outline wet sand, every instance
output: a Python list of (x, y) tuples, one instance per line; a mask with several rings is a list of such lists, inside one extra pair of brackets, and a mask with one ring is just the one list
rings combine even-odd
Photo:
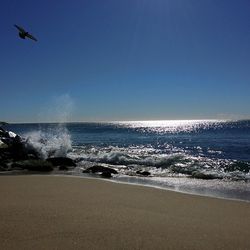
[(200, 249), (250, 249), (250, 203), (190, 195), (146, 187), (113, 183), (100, 180), (57, 176), (0, 176), (0, 183), (1, 196), (0, 201), (0, 249)]

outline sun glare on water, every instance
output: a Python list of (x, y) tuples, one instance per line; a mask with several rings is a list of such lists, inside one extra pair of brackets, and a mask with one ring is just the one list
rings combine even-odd
[(181, 132), (191, 132), (196, 130), (200, 128), (208, 128), (212, 126), (218, 126), (222, 123), (227, 121), (217, 120), (151, 120), (149, 121), (134, 121), (118, 122), (114, 122), (119, 126), (132, 128), (139, 129), (147, 129), (153, 132), (161, 132), (159, 133), (166, 132), (172, 133)]

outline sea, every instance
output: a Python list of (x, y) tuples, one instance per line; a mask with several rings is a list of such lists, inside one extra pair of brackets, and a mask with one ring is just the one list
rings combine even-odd
[[(74, 159), (77, 163), (77, 167), (68, 171), (60, 172), (62, 174), (88, 178), (100, 178), (99, 176), (82, 173), (86, 168), (96, 165), (111, 167), (118, 171), (118, 175), (111, 176), (110, 181), (146, 186), (205, 196), (250, 201), (250, 120), (162, 120), (160, 121), (123, 121), (91, 123), (87, 122), (67, 123), (45, 123), (9, 124), (5, 128), (19, 134), (39, 151), (42, 157), (67, 156)], [(150, 175), (144, 176), (142, 172)]]

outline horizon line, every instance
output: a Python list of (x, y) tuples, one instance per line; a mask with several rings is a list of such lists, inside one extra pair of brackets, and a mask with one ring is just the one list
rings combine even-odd
[(226, 121), (224, 122), (231, 121), (245, 121), (250, 120), (250, 118), (238, 118), (240, 119), (234, 118), (229, 118), (225, 119), (221, 118), (211, 118), (205, 119), (207, 118), (202, 119), (198, 119), (192, 118), (194, 119), (154, 119), (150, 120), (146, 119), (138, 120), (104, 120), (96, 121), (98, 120), (88, 121), (42, 121), (22, 122), (6, 122), (7, 124), (5, 125), (12, 124), (49, 124), (47, 123), (54, 124), (61, 124), (80, 123), (110, 123), (129, 122), (155, 122), (174, 121)]

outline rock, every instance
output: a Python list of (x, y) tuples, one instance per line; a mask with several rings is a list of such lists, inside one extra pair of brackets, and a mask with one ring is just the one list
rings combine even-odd
[(100, 176), (106, 178), (111, 178), (112, 176), (110, 172), (106, 171), (102, 172)]
[(25, 170), (34, 171), (40, 171), (45, 172), (52, 171), (53, 169), (53, 165), (51, 163), (44, 160), (25, 160), (21, 161), (17, 161), (12, 164), (12, 168), (27, 169)]
[(147, 171), (138, 170), (137, 172), (136, 170), (136, 174), (145, 176), (149, 176), (151, 173)]
[(0, 121), (0, 126), (8, 125), (8, 123), (3, 121)]
[(106, 172), (107, 175), (107, 173), (114, 174), (118, 174), (118, 172), (114, 169), (107, 167), (105, 167), (97, 165), (92, 167), (91, 167), (83, 171), (83, 173), (102, 173)]
[(7, 165), (11, 164), (7, 161), (6, 161), (0, 159), (0, 167), (2, 170), (1, 171), (6, 170), (10, 167)]
[(68, 167), (66, 166), (59, 166), (58, 170), (59, 169), (61, 171), (68, 170)]
[(8, 136), (8, 132), (1, 127), (0, 128), (0, 137), (4, 137)]
[(3, 149), (8, 148), (8, 145), (1, 141), (3, 140), (0, 140), (0, 141), (0, 149)]
[(7, 159), (22, 160), (29, 159), (28, 154), (26, 147), (25, 142), (20, 136), (10, 131), (5, 131), (4, 129), (0, 128), (0, 156), (2, 156), (2, 158)]
[(0, 160), (0, 171), (7, 171), (8, 170), (8, 166), (6, 162)]
[(75, 162), (71, 159), (66, 157), (60, 157), (48, 158), (46, 161), (42, 159), (41, 153), (30, 143), (28, 139), (25, 140), (18, 135), (11, 131), (7, 131), (0, 127), (0, 163), (1, 167), (4, 167), (3, 163), (8, 164), (8, 170), (21, 169), (26, 169), (32, 171), (52, 171), (54, 166), (59, 166), (59, 170), (66, 170), (70, 167), (74, 167), (76, 166)]
[(8, 170), (7, 169), (1, 166), (0, 167), (0, 172), (4, 171)]
[(0, 149), (0, 162), (2, 162), (5, 161), (3, 162), (10, 160), (12, 160), (11, 153), (6, 150)]
[(53, 166), (51, 162), (44, 161), (39, 157), (39, 153), (35, 149), (31, 148), (27, 141), (26, 141), (18, 135), (11, 131), (7, 131), (0, 127), (0, 163), (1, 167), (7, 168), (9, 170), (21, 169), (25, 169), (33, 171), (49, 171), (53, 170)]
[(71, 159), (66, 157), (54, 157), (52, 158), (47, 158), (46, 161), (51, 163), (54, 166), (71, 166), (75, 167), (76, 166), (75, 162)]
[(197, 171), (193, 171), (195, 172), (192, 172), (192, 177), (198, 179), (210, 180), (217, 179), (224, 179), (220, 176), (209, 173), (205, 173)]

